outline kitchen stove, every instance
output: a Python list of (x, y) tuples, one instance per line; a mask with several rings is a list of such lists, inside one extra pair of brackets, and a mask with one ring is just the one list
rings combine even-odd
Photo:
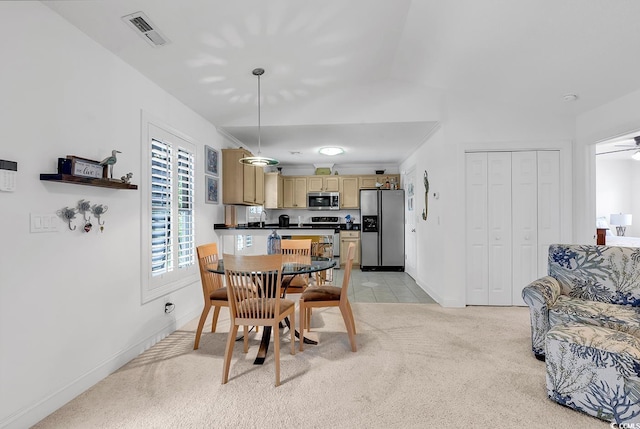
[(336, 216), (315, 216), (311, 218), (311, 222), (310, 224), (312, 228), (334, 229), (334, 234), (332, 238), (332, 257), (339, 257), (340, 242), (339, 238), (340, 228), (340, 218)]
[(339, 233), (340, 225), (340, 218), (336, 216), (315, 216), (311, 217), (311, 221), (310, 226), (313, 228), (334, 229)]

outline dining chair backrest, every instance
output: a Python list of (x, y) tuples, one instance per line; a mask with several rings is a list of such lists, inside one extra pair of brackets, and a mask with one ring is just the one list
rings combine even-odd
[(340, 301), (344, 301), (348, 299), (348, 295), (347, 294), (348, 288), (350, 281), (350, 277), (353, 263), (355, 255), (355, 243), (350, 243), (348, 247), (347, 254), (347, 260), (345, 266), (340, 296)]
[[(311, 239), (286, 239), (281, 241), (281, 250), (284, 263), (290, 263), (311, 264)], [(294, 276), (289, 283), (290, 292), (295, 292), (297, 287), (305, 288), (309, 283), (309, 274)]]
[(262, 325), (265, 320), (274, 320), (280, 313), (281, 278), (283, 259), (282, 254), (264, 255), (238, 255), (224, 254), (223, 256), (231, 316), (236, 325)]
[(286, 239), (281, 241), (281, 249), (283, 256), (283, 262), (311, 263), (311, 239)]
[(215, 332), (221, 307), (228, 307), (227, 291), (223, 286), (223, 275), (209, 271), (209, 269), (217, 269), (218, 259), (217, 243), (209, 243), (196, 247), (203, 295), (204, 305), (199, 321), (194, 342), (194, 350), (199, 348), (199, 343), (206, 320), (212, 307), (214, 308), (213, 316), (211, 320), (211, 332)]
[(212, 292), (217, 289), (223, 287), (222, 276), (207, 270), (207, 266), (216, 267), (218, 260), (218, 252), (216, 243), (211, 243), (203, 245), (197, 247), (197, 254), (204, 299), (205, 301), (209, 300)]

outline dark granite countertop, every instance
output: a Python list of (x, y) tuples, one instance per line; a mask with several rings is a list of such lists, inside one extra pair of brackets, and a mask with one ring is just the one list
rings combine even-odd
[[(244, 230), (248, 229), (255, 230), (270, 230), (274, 229), (283, 230), (312, 230), (321, 229), (326, 230), (334, 228), (329, 227), (323, 227), (313, 226), (310, 224), (304, 224), (301, 226), (295, 225), (291, 225), (288, 227), (281, 227), (276, 223), (267, 223), (262, 226), (256, 222), (257, 223), (240, 224), (233, 226), (227, 226), (224, 224), (214, 224), (214, 229), (237, 230)], [(360, 224), (354, 224), (352, 230), (360, 230)], [(339, 227), (342, 231), (346, 229), (346, 224), (340, 224)]]

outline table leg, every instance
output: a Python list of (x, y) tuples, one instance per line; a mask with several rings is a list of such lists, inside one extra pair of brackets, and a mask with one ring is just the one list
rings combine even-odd
[[(318, 345), (318, 342), (310, 339), (311, 338), (305, 337), (304, 340), (304, 344)], [(290, 322), (288, 317), (287, 316), (284, 320), (288, 328), (290, 329)], [(296, 329), (295, 331), (295, 336), (296, 338), (300, 338), (299, 332)]]
[[(266, 355), (268, 351), (271, 336), (272, 328), (271, 326), (263, 326), (263, 333), (261, 341), (257, 355), (254, 361), (254, 365), (262, 365), (266, 359)], [(305, 344), (316, 345), (319, 343), (305, 336), (304, 342)], [(284, 320), (286, 325), (289, 329), (291, 328), (289, 319), (287, 316)], [(296, 329), (295, 334), (296, 338), (299, 338), (299, 333)]]
[(255, 365), (261, 365), (264, 363), (268, 349), (270, 341), (271, 336), (272, 328), (271, 326), (263, 326), (263, 333), (261, 341), (259, 348), (258, 353), (254, 362)]

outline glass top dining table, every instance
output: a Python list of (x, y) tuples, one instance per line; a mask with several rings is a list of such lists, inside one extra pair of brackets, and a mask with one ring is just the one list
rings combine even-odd
[[(312, 273), (327, 270), (333, 268), (337, 265), (334, 259), (325, 257), (311, 256), (311, 263), (309, 264), (287, 262), (283, 263), (282, 276), (287, 276)], [(215, 263), (208, 264), (206, 267), (207, 270), (218, 274), (224, 274), (224, 260), (220, 259)]]
[[(334, 268), (337, 264), (333, 258), (329, 258), (316, 256), (311, 256), (311, 263), (309, 264), (287, 262), (283, 263), (283, 269), (281, 274), (283, 278), (282, 288), (284, 297), (287, 288), (293, 277), (297, 275), (318, 272)], [(254, 364), (263, 364), (266, 356), (271, 335), (271, 327), (266, 326), (263, 330), (262, 340)], [(205, 266), (208, 271), (224, 275), (224, 259), (220, 259), (216, 263), (212, 263)], [(317, 342), (305, 336), (305, 344), (317, 344)], [(291, 329), (288, 318), (285, 321), (287, 326)], [(296, 330), (295, 336), (299, 338), (299, 334)]]

